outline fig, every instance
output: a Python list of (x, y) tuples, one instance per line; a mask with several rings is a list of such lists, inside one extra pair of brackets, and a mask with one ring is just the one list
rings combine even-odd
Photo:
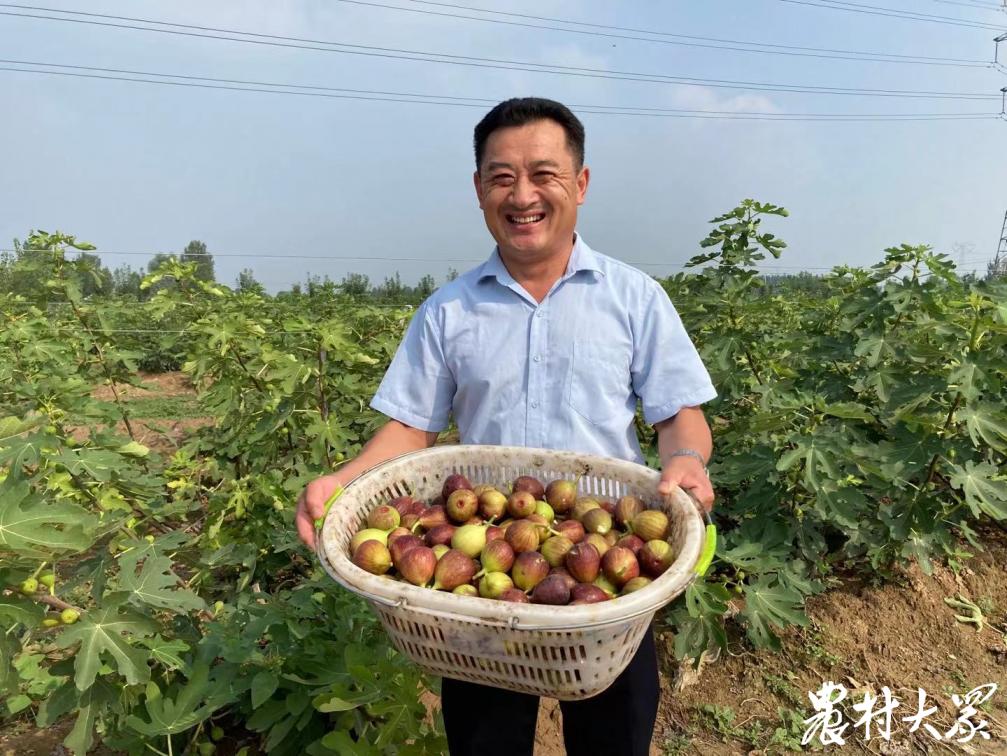
[(543, 499), (545, 495), (545, 489), (540, 481), (534, 477), (522, 475), (516, 478), (512, 485), (512, 493), (521, 492), (529, 492), (535, 500)]
[(634, 534), (627, 534), (617, 541), (616, 545), (620, 547), (627, 548), (632, 551), (635, 555), (639, 556), (639, 552), (645, 543), (641, 538)]
[(539, 515), (545, 520), (547, 524), (551, 524), (555, 519), (555, 513), (552, 507), (545, 501), (538, 500), (536, 504), (535, 514)]
[(419, 546), (409, 550), (395, 563), (400, 574), (409, 582), (418, 586), (424, 586), (430, 581), (434, 574), (438, 560), (432, 549), (424, 546)]
[(548, 523), (543, 516), (537, 513), (534, 513), (525, 518), (525, 522), (530, 522), (536, 525), (539, 537), (540, 543), (544, 542), (551, 536), (552, 531)]
[(447, 514), (443, 506), (434, 505), (428, 508), (419, 514), (418, 523), (421, 528), (428, 531), (440, 525), (447, 524), (448, 522)]
[(616, 504), (614, 516), (617, 523), (622, 527), (628, 527), (632, 522), (636, 516), (645, 510), (645, 506), (642, 500), (638, 497), (631, 495), (626, 495), (619, 498)]
[(617, 531), (611, 530), (604, 534), (603, 538), (609, 547), (616, 545), (619, 539), (620, 535)]
[(477, 588), (470, 584), (466, 583), (456, 587), (452, 590), (452, 594), (465, 596), (478, 597), (479, 594)]
[(369, 528), (361, 530), (355, 534), (351, 540), (349, 549), (351, 554), (355, 553), (360, 545), (367, 540), (375, 540), (379, 542), (383, 545), (387, 545), (388, 532), (383, 530)]
[(602, 570), (604, 574), (617, 588), (621, 588), (628, 581), (640, 575), (640, 565), (635, 555), (629, 549), (616, 546), (609, 550), (602, 559)]
[(499, 572), (489, 572), (480, 579), (478, 587), (478, 592), (481, 597), (491, 599), (497, 599), (505, 591), (514, 587), (514, 584), (510, 576), (505, 573)]
[(598, 552), (599, 556), (603, 556), (609, 550), (610, 546), (605, 537), (597, 534), (588, 534), (582, 543), (592, 544)]
[(368, 527), (389, 531), (399, 526), (401, 518), (399, 512), (393, 507), (389, 505), (380, 505), (370, 512), (367, 519)]
[(535, 603), (551, 605), (564, 605), (568, 603), (570, 599), (570, 589), (561, 576), (551, 576), (546, 578), (536, 585), (531, 595), (531, 601)]
[(654, 540), (664, 540), (667, 534), (670, 521), (664, 512), (657, 510), (646, 510), (637, 515), (632, 522), (632, 531), (646, 542)]
[(529, 603), (529, 598), (525, 592), (517, 588), (510, 588), (499, 595), (498, 600), (507, 601), (517, 603)]
[(548, 576), (550, 566), (543, 555), (535, 551), (529, 551), (518, 554), (514, 561), (512, 570), (513, 584), (518, 588), (525, 591), (530, 591)]
[(503, 539), (504, 535), (504, 530), (500, 527), (491, 524), (487, 529), (486, 534), (486, 540), (489, 542), (500, 539)]
[(464, 475), (455, 473), (448, 476), (445, 480), (442, 487), (441, 497), (446, 501), (452, 493), (458, 490), (472, 490), (472, 485)]
[(575, 481), (565, 480), (553, 480), (547, 487), (545, 493), (545, 499), (550, 505), (556, 514), (566, 514), (573, 506), (577, 497), (577, 487)]
[(658, 577), (666, 571), (675, 560), (674, 548), (665, 540), (653, 540), (647, 542), (638, 554), (642, 570), (651, 577)]
[(529, 522), (524, 520), (518, 520), (508, 527), (505, 533), (505, 540), (513, 549), (517, 553), (532, 551), (536, 551), (540, 544), (539, 526), (533, 522)]
[(612, 515), (600, 507), (591, 510), (586, 513), (581, 520), (586, 532), (604, 535), (611, 531), (613, 523)]
[(578, 583), (570, 589), (571, 604), (576, 604), (597, 603), (603, 601), (609, 600), (610, 597), (600, 588), (592, 583)]
[(433, 546), (439, 544), (449, 544), (453, 537), (454, 533), (457, 528), (453, 525), (449, 524), (442, 524), (436, 526), (427, 532), (425, 536), (425, 541), (428, 546)]
[(577, 500), (572, 509), (570, 515), (573, 519), (582, 522), (585, 515), (591, 510), (600, 508), (600, 504), (597, 500), (590, 498), (582, 498)]
[(593, 582), (594, 585), (598, 587), (603, 591), (611, 598), (615, 598), (618, 592), (616, 587), (604, 574), (600, 574)]
[(487, 543), (482, 551), (480, 559), (484, 572), (509, 572), (515, 561), (515, 553), (512, 547), (504, 540), (495, 540)]
[(401, 518), (415, 510), (413, 508), (415, 503), (412, 497), (408, 495), (394, 498), (389, 502), (389, 506), (395, 507)]
[(37, 579), (33, 577), (29, 577), (22, 581), (19, 587), (20, 592), (24, 595), (30, 595), (35, 593), (38, 589), (38, 583)]
[(612, 502), (607, 500), (603, 500), (599, 502), (602, 509), (607, 512), (614, 517), (615, 509), (615, 504)]
[(466, 522), (476, 514), (479, 504), (478, 499), (473, 491), (466, 489), (460, 489), (453, 492), (447, 499), (445, 507), (448, 518), (453, 522), (461, 524)]
[(378, 540), (366, 540), (360, 544), (354, 552), (352, 560), (356, 566), (374, 575), (383, 575), (388, 571), (392, 563), (391, 555), (387, 547)]
[(435, 555), (438, 560), (446, 553), (450, 550), (450, 546), (446, 544), (437, 544), (431, 548)]
[(504, 494), (496, 489), (492, 487), (478, 496), (479, 513), (486, 519), (496, 519), (503, 516), (507, 510), (508, 497)]
[(641, 576), (629, 580), (622, 588), (622, 594), (624, 595), (632, 593), (645, 587), (653, 581), (650, 578)]
[(55, 584), (55, 574), (51, 572), (47, 572), (40, 575), (38, 578), (39, 583), (46, 588), (52, 589)]
[(491, 490), (495, 490), (495, 487), (491, 484), (477, 484), (472, 487), (473, 492), (480, 498), (486, 492)]
[(61, 611), (60, 616), (60, 620), (63, 624), (70, 625), (76, 623), (80, 616), (80, 612), (73, 608), (66, 608)]
[(393, 563), (398, 568), (401, 558), (410, 550), (424, 545), (424, 541), (418, 536), (410, 534), (396, 539), (390, 543), (389, 548)]
[(508, 496), (507, 511), (510, 516), (516, 519), (524, 518), (534, 513), (537, 505), (537, 501), (533, 495), (526, 491), (517, 491)]
[(412, 535), (409, 529), (400, 526), (395, 528), (389, 532), (386, 542), (389, 547), (393, 544), (396, 539), (402, 536)]
[(598, 551), (593, 545), (586, 543), (581, 543), (573, 546), (566, 555), (564, 561), (565, 568), (577, 582), (593, 582), (599, 574), (601, 558)]
[(487, 526), (480, 524), (466, 524), (456, 529), (451, 539), (451, 547), (461, 551), (470, 557), (474, 557), (478, 556), (486, 545), (486, 532)]
[(476, 562), (465, 554), (452, 548), (438, 560), (434, 575), (433, 589), (452, 591), (460, 585), (471, 582), (477, 567)]
[(562, 565), (566, 554), (574, 545), (572, 541), (564, 536), (560, 535), (551, 538), (542, 545), (541, 550), (542, 555), (551, 567), (557, 567)]
[(561, 567), (550, 569), (549, 576), (557, 576), (563, 579), (568, 588), (572, 590), (573, 586), (577, 585), (577, 582), (564, 567)]
[(583, 525), (576, 520), (571, 519), (560, 522), (554, 526), (554, 532), (565, 537), (575, 544), (584, 540), (586, 534)]
[(400, 525), (412, 532), (418, 527), (419, 519), (419, 514), (409, 513), (402, 516)]

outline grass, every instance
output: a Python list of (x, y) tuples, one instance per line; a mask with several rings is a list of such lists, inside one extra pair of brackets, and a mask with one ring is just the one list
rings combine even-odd
[(194, 396), (171, 396), (131, 399), (126, 402), (132, 417), (148, 419), (183, 419), (199, 417), (205, 415)]

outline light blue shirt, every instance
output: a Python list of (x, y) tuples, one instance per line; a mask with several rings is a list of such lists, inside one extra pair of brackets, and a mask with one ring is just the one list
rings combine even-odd
[(567, 269), (540, 304), (509, 274), (496, 249), (486, 262), (439, 288), (419, 307), (372, 401), (372, 408), (409, 426), (428, 431), (443, 431), (453, 412), (462, 443), (508, 445), (568, 450), (644, 462), (633, 421), (639, 398), (646, 422), (653, 424), (714, 398), (717, 391), (665, 290), (650, 276), (624, 263), (594, 251), (577, 235)]

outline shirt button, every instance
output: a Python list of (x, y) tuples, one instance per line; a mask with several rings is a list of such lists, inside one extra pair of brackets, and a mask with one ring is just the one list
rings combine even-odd
[(538, 402), (536, 401), (532, 401), (530, 405), (532, 407), (530, 408), (536, 409), (538, 406)]
[(536, 363), (541, 361), (541, 356), (539, 355), (535, 355), (533, 358), (533, 359)]
[(535, 316), (540, 318), (544, 316), (544, 311), (540, 310), (538, 310)]

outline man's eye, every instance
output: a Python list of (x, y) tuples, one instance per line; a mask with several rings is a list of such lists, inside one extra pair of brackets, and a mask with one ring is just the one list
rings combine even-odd
[(512, 183), (514, 179), (513, 176), (504, 174), (492, 177), (493, 182), (499, 184), (508, 184)]
[(555, 176), (554, 172), (548, 171), (540, 171), (535, 174), (536, 178), (540, 180), (547, 180)]

